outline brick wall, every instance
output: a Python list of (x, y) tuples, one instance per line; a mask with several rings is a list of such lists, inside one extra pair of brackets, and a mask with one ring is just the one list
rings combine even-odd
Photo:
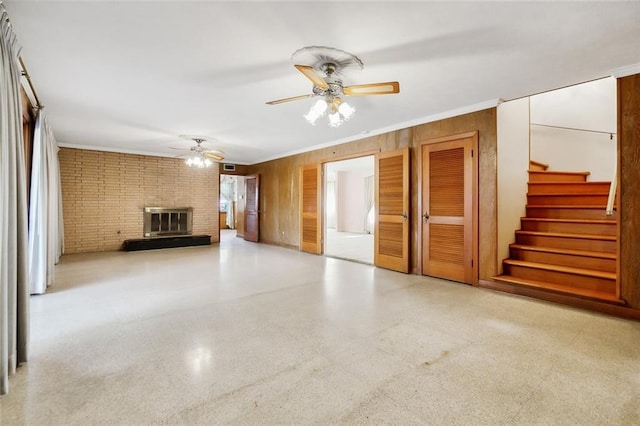
[(59, 153), (64, 221), (65, 253), (111, 251), (120, 249), (124, 240), (143, 237), (143, 208), (148, 206), (167, 207), (193, 207), (193, 234), (206, 234), (212, 236), (212, 242), (219, 242), (219, 217), (218, 213), (219, 191), (219, 165), (215, 164), (207, 169), (190, 168), (179, 159), (66, 148), (62, 148)]

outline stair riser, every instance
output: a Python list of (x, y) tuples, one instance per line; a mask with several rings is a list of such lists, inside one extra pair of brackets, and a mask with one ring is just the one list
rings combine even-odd
[(589, 195), (585, 194), (557, 195), (533, 195), (529, 194), (527, 197), (527, 203), (531, 205), (553, 205), (576, 206), (601, 206), (603, 210), (605, 209), (608, 201), (608, 194)]
[(600, 235), (606, 235), (615, 236), (617, 233), (617, 227), (615, 222), (605, 223), (556, 222), (541, 222), (525, 220), (521, 220), (521, 229), (527, 231), (577, 234)]
[(523, 266), (505, 264), (504, 269), (506, 273), (515, 277), (540, 281), (562, 285), (570, 285), (577, 288), (600, 291), (612, 294), (616, 294), (616, 284), (614, 280), (603, 278), (579, 275), (563, 272), (549, 271), (535, 268), (521, 267)]
[(589, 183), (582, 182), (564, 183), (538, 182), (540, 183), (530, 183), (528, 187), (528, 194), (556, 194), (579, 193), (608, 193), (611, 184), (605, 182)]
[(546, 264), (564, 266), (595, 270), (599, 271), (616, 273), (616, 259), (607, 259), (557, 253), (542, 252), (516, 248), (510, 248), (510, 258), (512, 259)]
[(559, 248), (578, 250), (593, 251), (612, 253), (616, 253), (617, 243), (616, 241), (609, 241), (575, 238), (569, 238), (553, 236), (539, 235), (528, 235), (516, 234), (516, 240), (517, 244), (536, 246), (542, 247)]
[(539, 290), (548, 290), (561, 293), (575, 295), (592, 299), (620, 304), (624, 304), (617, 294), (609, 291), (605, 293), (587, 289), (582, 289), (574, 287), (567, 287), (563, 285), (555, 285), (543, 282), (535, 282), (528, 280), (524, 280), (508, 275), (501, 275), (494, 278), (494, 280), (516, 286), (518, 288), (527, 288)]
[(546, 171), (541, 173), (529, 172), (529, 182), (586, 182), (586, 176), (581, 174), (575, 174), (557, 173)]
[(546, 207), (527, 207), (527, 217), (536, 218), (576, 219), (591, 219), (610, 220), (614, 221), (617, 220), (617, 211), (611, 216), (607, 216), (604, 208), (582, 209), (577, 208), (573, 209)]

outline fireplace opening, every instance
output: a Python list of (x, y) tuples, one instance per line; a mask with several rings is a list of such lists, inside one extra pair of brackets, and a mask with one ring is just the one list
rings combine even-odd
[(168, 236), (192, 235), (192, 207), (178, 208), (152, 207), (144, 207), (143, 228), (144, 237), (149, 238)]

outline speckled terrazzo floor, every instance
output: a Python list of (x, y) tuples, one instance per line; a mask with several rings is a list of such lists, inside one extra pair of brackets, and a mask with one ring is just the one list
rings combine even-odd
[(640, 424), (640, 323), (605, 316), (430, 278), (396, 273), (364, 265), (225, 237), (219, 246), (65, 256), (58, 267), (57, 284), (45, 295), (31, 298), (31, 358), (10, 381), (10, 394), (0, 398), (1, 425), (186, 424), (515, 424)]

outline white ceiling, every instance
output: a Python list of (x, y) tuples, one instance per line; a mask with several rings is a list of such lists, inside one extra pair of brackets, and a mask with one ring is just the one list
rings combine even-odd
[[(218, 140), (208, 147), (224, 150), (227, 162), (249, 164), (324, 145), (329, 145), (411, 125), (453, 113), (495, 105), (498, 99), (508, 100), (610, 75), (614, 70), (640, 63), (640, 2), (419, 2), (315, 1), (285, 2), (143, 1), (133, 2), (95, 1), (4, 1), (23, 49), (22, 54), (60, 145), (159, 155), (176, 155), (169, 147), (189, 147), (191, 143), (178, 137), (183, 134), (212, 136)], [(348, 98), (357, 109), (356, 116), (339, 128), (329, 128), (324, 121), (312, 127), (301, 117), (316, 100), (310, 99), (272, 106), (264, 102), (311, 92), (311, 83), (293, 68), (290, 55), (299, 48), (313, 45), (334, 47), (357, 55), (365, 64), (363, 71), (349, 71), (343, 78), (345, 85), (397, 80), (401, 90), (397, 95)]]

